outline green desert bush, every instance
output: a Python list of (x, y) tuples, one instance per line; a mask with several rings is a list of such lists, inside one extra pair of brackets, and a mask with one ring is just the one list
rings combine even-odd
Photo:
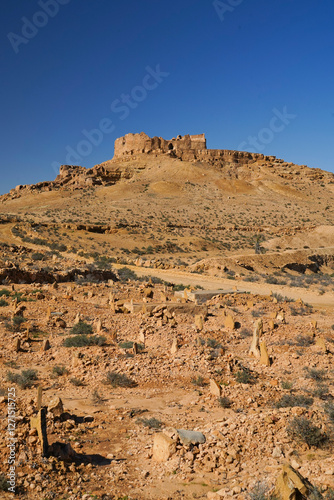
[(330, 396), (329, 393), (329, 387), (325, 384), (321, 383), (317, 383), (314, 389), (311, 391), (310, 392), (314, 398), (315, 397), (316, 397), (320, 399), (325, 400)]
[(61, 365), (56, 365), (58, 366), (53, 367), (52, 371), (53, 375), (57, 376), (61, 376), (67, 374), (68, 372), (68, 371), (65, 366)]
[(85, 385), (83, 381), (81, 379), (74, 377), (75, 378), (71, 378), (70, 381), (74, 386), (81, 387)]
[(32, 260), (37, 261), (45, 260), (44, 259), (44, 254), (43, 254), (39, 252), (36, 252), (31, 255)]
[(141, 424), (151, 429), (157, 429), (161, 428), (162, 424), (162, 422), (157, 419), (153, 417), (148, 419), (144, 418), (140, 418), (136, 420), (136, 423)]
[(271, 489), (266, 482), (262, 482), (258, 481), (249, 492), (248, 495), (248, 500), (276, 500), (275, 496), (269, 493)]
[(308, 347), (314, 344), (314, 340), (313, 337), (309, 336), (298, 335), (296, 338), (296, 342), (295, 345), (302, 347)]
[(305, 417), (301, 416), (302, 417), (294, 417), (288, 425), (287, 430), (289, 436), (298, 441), (305, 442), (308, 446), (312, 446), (317, 448), (326, 442), (327, 438), (326, 434), (323, 433), (320, 428), (313, 424), (311, 420)]
[(4, 299), (0, 299), (0, 307), (4, 307), (8, 306), (8, 302)]
[(91, 325), (86, 323), (87, 322), (80, 321), (72, 327), (70, 333), (73, 335), (86, 335), (91, 334), (93, 333), (93, 329)]
[(118, 346), (123, 349), (129, 349), (133, 348), (134, 342), (130, 341), (126, 341), (119, 343)]
[(104, 403), (104, 401), (103, 397), (99, 394), (97, 390), (95, 389), (92, 394), (92, 397), (91, 397), (93, 404), (100, 404), (100, 405)]
[(5, 329), (11, 332), (18, 332), (20, 329), (21, 323), (22, 325), (25, 321), (25, 319), (23, 317), (19, 316), (14, 316), (12, 320), (13, 321), (5, 321)]
[(235, 373), (235, 378), (238, 383), (249, 384), (251, 384), (255, 382), (255, 378), (253, 374), (249, 371), (244, 369), (242, 369)]
[(216, 340), (212, 338), (208, 338), (206, 342), (207, 346), (213, 349), (220, 348), (221, 346), (221, 344)]
[(324, 379), (326, 374), (325, 370), (320, 370), (313, 368), (305, 367), (306, 375), (307, 378), (310, 378), (315, 381), (320, 382)]
[(231, 407), (232, 403), (232, 402), (228, 397), (224, 396), (218, 398), (218, 402), (221, 407), (226, 409)]
[(85, 347), (94, 345), (103, 346), (106, 340), (106, 337), (102, 336), (90, 336), (83, 334), (79, 334), (81, 335), (72, 336), (65, 339), (64, 338), (63, 345), (66, 347)]
[(286, 394), (284, 394), (281, 398), (276, 404), (275, 406), (278, 408), (295, 407), (308, 407), (312, 405), (313, 403), (313, 398), (302, 395)]
[(7, 380), (10, 382), (16, 383), (21, 389), (24, 389), (32, 387), (37, 379), (38, 379), (37, 371), (33, 369), (29, 369), (25, 370), (22, 370), (21, 373), (16, 373), (9, 371), (7, 374)]
[(8, 489), (8, 484), (7, 479), (5, 475), (1, 473), (0, 476), (0, 491), (7, 491)]
[(334, 404), (333, 402), (329, 402), (324, 406), (324, 410), (331, 425), (334, 426)]
[(285, 390), (291, 390), (293, 386), (293, 383), (291, 382), (282, 380), (281, 383), (281, 387)]
[(201, 376), (197, 376), (199, 377), (194, 378), (191, 380), (192, 384), (197, 386), (202, 387), (206, 385), (206, 384), (203, 377)]
[(125, 375), (115, 372), (111, 371), (107, 373), (105, 383), (115, 388), (118, 387), (133, 387), (135, 386), (135, 382), (131, 379)]
[(117, 270), (118, 275), (120, 280), (122, 283), (126, 283), (129, 280), (137, 281), (138, 279), (138, 277), (134, 271), (125, 266)]

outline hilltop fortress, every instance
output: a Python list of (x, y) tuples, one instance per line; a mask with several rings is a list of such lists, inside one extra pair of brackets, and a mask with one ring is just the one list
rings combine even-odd
[(324, 177), (332, 179), (333, 174), (316, 169), (308, 169), (305, 165), (299, 166), (284, 161), (273, 156), (266, 156), (262, 154), (230, 150), (207, 149), (205, 134), (178, 136), (169, 140), (158, 137), (150, 138), (145, 132), (135, 134), (131, 133), (119, 138), (115, 142), (113, 158), (91, 168), (73, 165), (62, 165), (58, 175), (54, 181), (46, 181), (31, 185), (18, 185), (7, 194), (0, 196), (0, 201), (4, 202), (9, 199), (14, 199), (29, 193), (36, 193), (61, 189), (77, 189), (95, 186), (110, 186), (123, 179), (130, 179), (137, 172), (145, 167), (146, 161), (145, 156), (149, 158), (164, 156), (173, 160), (180, 160), (186, 162), (198, 162), (222, 171), (223, 176), (247, 176), (263, 167), (272, 169), (272, 173), (275, 173), (281, 178), (291, 181), (294, 177), (290, 168), (294, 169), (295, 175), (299, 175), (303, 169), (303, 176), (314, 180), (318, 180)]
[[(233, 150), (227, 150), (207, 149), (205, 134), (178, 136), (170, 140), (166, 140), (160, 137), (155, 137), (151, 138), (143, 132), (136, 134), (130, 133), (116, 140), (115, 143), (114, 160), (143, 153), (168, 154), (172, 156), (187, 161), (196, 160), (200, 160), (215, 164), (217, 160), (224, 163), (239, 163), (243, 164), (264, 159), (264, 155), (255, 153), (242, 152)], [(275, 156), (269, 156), (267, 160), (274, 160)]]

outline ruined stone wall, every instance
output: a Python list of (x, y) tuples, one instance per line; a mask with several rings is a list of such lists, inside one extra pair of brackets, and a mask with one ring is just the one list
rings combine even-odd
[(141, 153), (148, 153), (152, 152), (163, 153), (167, 153), (173, 151), (178, 156), (186, 152), (191, 153), (193, 157), (195, 154), (206, 150), (206, 140), (204, 134), (179, 136), (170, 140), (166, 140), (160, 137), (155, 137), (151, 138), (143, 132), (139, 134), (128, 134), (120, 138), (115, 141), (115, 151), (114, 158), (116, 159), (123, 156)]
[[(254, 153), (242, 152), (231, 150), (221, 150), (207, 149), (205, 136), (204, 134), (179, 136), (170, 140), (166, 140), (160, 137), (155, 137), (151, 138), (143, 132), (139, 134), (128, 134), (120, 138), (115, 141), (115, 150), (114, 159), (119, 159), (123, 157), (144, 153), (168, 153), (172, 156), (188, 161), (197, 160), (203, 160), (212, 163), (219, 161), (228, 164), (243, 164), (250, 163), (264, 159), (264, 155)], [(276, 157), (270, 157), (273, 161)]]

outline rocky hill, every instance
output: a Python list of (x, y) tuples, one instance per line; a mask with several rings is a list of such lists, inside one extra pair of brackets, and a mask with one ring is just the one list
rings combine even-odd
[[(61, 245), (73, 253), (87, 256), (100, 254), (130, 263), (139, 263), (148, 267), (181, 267), (213, 273), (225, 273), (225, 268), (246, 276), (254, 271), (264, 273), (290, 268), (312, 272), (312, 259), (321, 254), (321, 262), (330, 262), (334, 244), (333, 224), (334, 190), (334, 174), (324, 171), (290, 163), (272, 156), (235, 151), (207, 149), (204, 135), (188, 135), (167, 140), (157, 137), (151, 138), (142, 133), (127, 135), (116, 140), (114, 158), (90, 169), (79, 166), (62, 166), (56, 180), (29, 186), (19, 186), (0, 198), (3, 221), (0, 242), (31, 245), (47, 242), (51, 245)], [(255, 247), (260, 256), (254, 255)]]

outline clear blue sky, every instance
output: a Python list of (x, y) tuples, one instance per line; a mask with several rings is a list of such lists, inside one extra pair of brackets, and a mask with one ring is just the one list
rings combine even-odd
[[(79, 160), (71, 159), (73, 163), (91, 167), (112, 157), (114, 140), (127, 133), (144, 131), (151, 136), (161, 136), (167, 139), (180, 135), (206, 132), (208, 148), (255, 150), (297, 163), (334, 171), (333, 152), (334, 112), (334, 29), (334, 0), (223, 0), (214, 4), (213, 0), (126, 0), (2, 0), (0, 21), (1, 113), (1, 140), (0, 157), (1, 173), (0, 194), (19, 184), (28, 184), (56, 178), (55, 164), (67, 163), (68, 148), (78, 153)], [(83, 134), (97, 128), (104, 130), (88, 138)], [(256, 147), (249, 145), (249, 136), (256, 139)]]

